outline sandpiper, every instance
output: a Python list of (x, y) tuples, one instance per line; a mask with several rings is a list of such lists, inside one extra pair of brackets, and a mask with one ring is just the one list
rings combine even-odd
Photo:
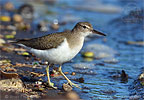
[(90, 34), (95, 33), (101, 35), (106, 36), (104, 33), (94, 30), (91, 24), (87, 22), (80, 22), (75, 25), (75, 26), (71, 31), (67, 31), (55, 33), (40, 37), (36, 38), (29, 39), (25, 39), (19, 40), (16, 42), (14, 43), (20, 44), (18, 45), (22, 46), (27, 49), (32, 53), (36, 55), (38, 57), (47, 61), (48, 61), (48, 65), (46, 68), (47, 75), (48, 81), (49, 86), (55, 88), (53, 83), (50, 81), (49, 70), (49, 66), (52, 64), (58, 64), (59, 66), (58, 70), (61, 75), (67, 80), (69, 85), (74, 86), (79, 88), (79, 86), (78, 85), (71, 82), (64, 74), (61, 69), (63, 63), (69, 61), (77, 55), (81, 49), (83, 45), (85, 37), (89, 35)]

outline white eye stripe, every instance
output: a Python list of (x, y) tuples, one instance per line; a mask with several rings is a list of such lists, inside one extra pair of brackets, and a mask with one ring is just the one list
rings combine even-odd
[(90, 27), (86, 25), (85, 24), (86, 28), (90, 28)]
[(90, 27), (86, 25), (81, 25), (83, 28), (84, 26), (89, 29)]

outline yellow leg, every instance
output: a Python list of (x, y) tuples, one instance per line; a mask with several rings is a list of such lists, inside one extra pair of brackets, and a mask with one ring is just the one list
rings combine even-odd
[(49, 71), (49, 64), (46, 68), (46, 70), (48, 81), (49, 86), (55, 89), (57, 89), (57, 87), (54, 87), (54, 82), (53, 84), (50, 80)]
[(72, 83), (64, 74), (61, 69), (61, 64), (58, 69), (59, 73), (69, 82), (67, 83), (71, 85), (72, 86), (76, 86), (74, 87), (81, 88), (76, 84)]

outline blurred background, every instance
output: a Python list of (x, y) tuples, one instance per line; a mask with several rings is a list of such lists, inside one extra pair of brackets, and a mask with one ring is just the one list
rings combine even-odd
[[(144, 78), (139, 79), (139, 75), (143, 74), (144, 70), (144, 17), (144, 10), (143, 3), (144, 5), (144, 0), (0, 0), (0, 23), (1, 21), (0, 28), (0, 51), (0, 57), (1, 65), (3, 65), (2, 61), (6, 59), (10, 60), (12, 65), (16, 65), (16, 63), (25, 63), (33, 65), (35, 63), (45, 62), (30, 57), (28, 52), (19, 51), (15, 51), (14, 47), (10, 47), (9, 41), (22, 38), (30, 38), (42, 36), (52, 33), (56, 32), (60, 32), (66, 30), (71, 30), (77, 22), (85, 21), (91, 23), (95, 29), (107, 34), (107, 37), (102, 37), (93, 35), (86, 38), (84, 46), (81, 52), (70, 62), (64, 64), (63, 69), (64, 72), (74, 72), (77, 74), (75, 76), (70, 74), (66, 75), (71, 79), (82, 87), (82, 90), (76, 89), (74, 88), (73, 90), (78, 93), (81, 99), (86, 100), (102, 100), (109, 99), (107, 100), (126, 99), (132, 99), (137, 98), (142, 100), (144, 93), (143, 84)], [(60, 77), (53, 77), (52, 79), (58, 86), (65, 82), (67, 82)], [(17, 70), (27, 71), (26, 67), (20, 68), (16, 67)], [(84, 81), (74, 81), (76, 78), (82, 78)], [(44, 68), (39, 72), (45, 73)], [(7, 67), (4, 68), (0, 67), (4, 72)], [(27, 61), (25, 57), (29, 57), (29, 59)], [(43, 80), (47, 80), (45, 76)], [(13, 51), (15, 52), (8, 52)]]

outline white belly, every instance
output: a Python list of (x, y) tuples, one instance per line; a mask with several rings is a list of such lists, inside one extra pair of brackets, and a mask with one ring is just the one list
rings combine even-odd
[(39, 50), (31, 48), (30, 47), (30, 52), (34, 53), (36, 56), (49, 62), (50, 63), (57, 64), (61, 64), (70, 60), (76, 56), (81, 49), (83, 45), (83, 41), (81, 44), (82, 45), (79, 45), (73, 49), (70, 48), (68, 44), (66, 38), (63, 43), (59, 46), (56, 48), (45, 50)]

